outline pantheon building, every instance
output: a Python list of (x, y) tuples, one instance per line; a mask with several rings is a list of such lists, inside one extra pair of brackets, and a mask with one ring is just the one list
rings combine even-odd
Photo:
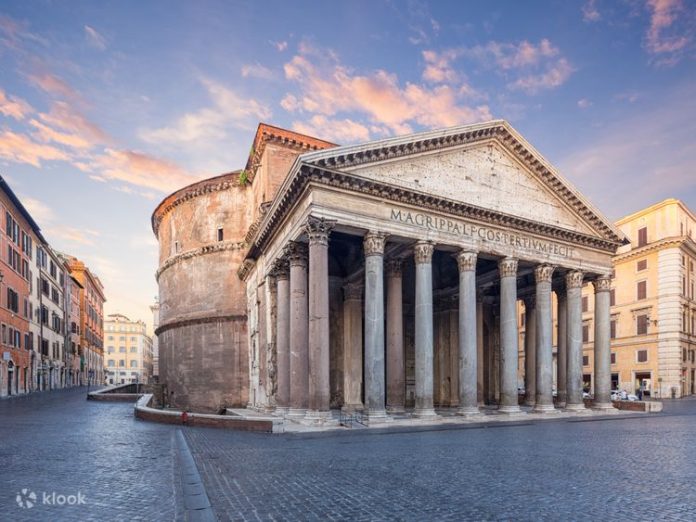
[[(371, 425), (399, 416), (433, 419), (444, 409), (466, 416), (476, 415), (484, 408), (506, 414), (530, 411), (552, 414), (559, 409), (583, 411), (581, 291), (590, 284), (595, 294), (594, 340), (595, 390), (591, 408), (610, 409), (610, 281), (613, 255), (626, 238), (507, 122), (498, 120), (346, 146), (339, 145), (264, 124), (259, 125), (245, 168), (187, 186), (165, 198), (152, 215), (152, 224), (160, 246), (160, 264), (157, 275), (160, 297), (160, 379), (170, 406), (195, 411), (219, 411), (234, 407), (255, 408), (304, 422), (321, 423), (340, 410), (360, 411)], [(519, 358), (518, 307), (520, 302), (535, 324)]]

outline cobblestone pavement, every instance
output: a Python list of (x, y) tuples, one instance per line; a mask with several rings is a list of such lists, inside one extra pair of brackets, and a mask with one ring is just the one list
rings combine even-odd
[[(0, 521), (48, 520), (53, 521), (123, 520), (134, 521), (183, 520), (183, 508), (178, 486), (175, 429), (167, 426), (136, 421), (133, 416), (133, 405), (124, 403), (99, 403), (85, 400), (86, 388), (77, 388), (0, 400)], [(84, 495), (85, 505), (48, 505), (43, 503), (44, 491), (53, 503), (52, 493), (56, 492), (56, 503), (62, 499), (58, 496)], [(25, 487), (28, 495), (35, 493), (37, 499), (32, 508), (20, 508), (15, 498)]]
[(360, 430), (349, 434), (258, 435), (201, 428), (188, 428), (184, 430), (212, 505), (220, 520), (607, 520), (696, 520), (696, 400), (684, 400), (665, 404), (666, 413), (635, 418), (583, 419), (499, 425), (478, 428), (375, 435)]
[[(612, 520), (696, 520), (696, 399), (665, 403), (665, 414), (602, 420), (594, 418), (520, 423), (380, 434), (357, 430), (335, 433), (269, 435), (190, 427), (182, 429), (218, 520)], [(0, 401), (0, 521), (47, 520), (185, 520), (181, 483), (182, 467), (177, 451), (176, 427), (135, 421), (131, 404), (87, 402), (84, 388)], [(84, 506), (43, 505), (43, 492), (66, 496), (84, 494)], [(33, 508), (19, 508), (15, 496), (25, 488), (38, 496)]]

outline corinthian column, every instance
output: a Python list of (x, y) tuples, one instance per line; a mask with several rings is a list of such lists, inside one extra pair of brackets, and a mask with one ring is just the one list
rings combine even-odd
[(611, 362), (610, 339), (610, 286), (611, 282), (609, 276), (603, 275), (593, 281), (595, 293), (595, 326), (594, 349), (595, 387), (593, 409), (613, 409), (610, 396), (611, 390), (611, 381), (610, 366)]
[(290, 267), (290, 376), (290, 405), (289, 416), (300, 417), (305, 415), (308, 404), (308, 306), (307, 283), (307, 246), (301, 243), (291, 242), (288, 246), (286, 252)]
[(463, 415), (478, 414), (477, 381), (478, 374), (477, 335), (476, 265), (477, 252), (460, 252), (457, 257), (459, 272), (459, 304), (458, 325), (459, 329), (458, 342), (459, 355), (458, 359), (459, 373), (459, 405), (458, 414)]
[(363, 406), (361, 398), (361, 394), (363, 379), (363, 342), (362, 297), (363, 287), (362, 283), (350, 283), (344, 286), (344, 303), (343, 307), (344, 315), (344, 388), (345, 400), (344, 409), (347, 411), (362, 410)]
[(364, 237), (365, 269), (365, 369), (364, 373), (365, 385), (365, 406), (369, 423), (378, 422), (386, 420), (385, 399), (385, 354), (384, 321), (383, 257), (386, 238), (386, 234), (371, 231)]
[(524, 298), (525, 310), (525, 334), (524, 338), (525, 360), (525, 405), (532, 407), (535, 405), (536, 397), (536, 341), (537, 327), (536, 300), (535, 296), (531, 295)]
[(560, 407), (565, 407), (567, 394), (566, 390), (567, 374), (567, 301), (564, 285), (560, 285), (556, 290), (557, 302), (557, 318), (558, 322), (557, 335), (557, 390), (558, 402)]
[(387, 338), (386, 342), (387, 360), (386, 366), (387, 374), (387, 409), (391, 412), (403, 412), (405, 408), (405, 368), (403, 338), (402, 263), (402, 259), (392, 259), (387, 262)]
[(329, 337), (329, 290), (328, 253), (329, 233), (336, 223), (309, 215), (306, 230), (309, 240), (309, 318), (308, 356), (309, 360), (309, 410), (307, 414), (308, 418), (314, 420), (327, 419), (330, 415), (330, 386), (329, 382), (330, 370)]
[(576, 411), (585, 409), (582, 394), (582, 297), (583, 273), (579, 271), (571, 271), (566, 274), (566, 296), (567, 318), (566, 322), (567, 334), (567, 362), (566, 385), (567, 394), (566, 399), (566, 409)]
[(414, 255), (416, 268), (415, 311), (415, 385), (416, 389), (415, 406), (415, 416), (421, 418), (433, 418), (437, 416), (434, 409), (433, 398), (433, 304), (432, 283), (432, 257), (434, 250), (434, 244), (429, 241), (417, 241), (414, 250)]
[(555, 412), (552, 390), (553, 384), (553, 358), (552, 303), (551, 295), (552, 289), (552, 275), (555, 267), (547, 265), (541, 265), (535, 268), (536, 294), (537, 336), (536, 370), (536, 399), (534, 409), (534, 413), (544, 413)]
[(518, 402), (517, 379), (518, 355), (518, 335), (516, 311), (517, 291), (517, 259), (511, 258), (504, 258), (499, 261), (500, 283), (500, 327), (501, 361), (500, 379), (501, 383), (499, 412), (512, 413), (521, 412)]
[(277, 308), (276, 319), (277, 323), (276, 334), (276, 368), (277, 376), (276, 409), (279, 413), (287, 413), (290, 403), (290, 354), (289, 349), (290, 327), (290, 299), (289, 276), (289, 265), (287, 259), (280, 259), (275, 263), (273, 271), (277, 284)]

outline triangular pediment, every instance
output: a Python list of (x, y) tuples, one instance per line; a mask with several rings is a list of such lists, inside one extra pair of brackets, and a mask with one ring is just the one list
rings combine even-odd
[(596, 238), (618, 244), (624, 240), (623, 235), (598, 211), (506, 122), (498, 121), (411, 135), (354, 146), (342, 147), (301, 156), (303, 163), (326, 167), (353, 175), (360, 178), (425, 194), (510, 216), (534, 223)]

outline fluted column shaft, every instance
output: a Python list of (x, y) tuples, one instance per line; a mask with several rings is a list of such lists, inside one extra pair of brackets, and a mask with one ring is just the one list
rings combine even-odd
[(433, 310), (432, 275), (432, 257), (434, 249), (433, 243), (428, 241), (418, 241), (414, 249), (416, 286), (415, 291), (415, 386), (416, 390), (415, 403), (415, 415), (422, 418), (435, 416), (433, 399)]
[(524, 338), (525, 346), (525, 405), (533, 407), (535, 405), (536, 397), (536, 334), (537, 330), (536, 326), (537, 322), (536, 309), (536, 300), (535, 296), (529, 296), (524, 299), (525, 309), (525, 334)]
[(458, 318), (459, 334), (458, 338), (459, 386), (459, 406), (458, 413), (462, 415), (475, 414), (479, 412), (478, 407), (477, 386), (478, 374), (477, 339), (477, 311), (476, 288), (476, 268), (477, 254), (473, 252), (461, 252), (457, 257), (459, 272), (459, 311)]
[(401, 259), (392, 259), (387, 262), (387, 320), (386, 324), (387, 332), (387, 361), (386, 365), (387, 375), (387, 410), (395, 412), (403, 412), (405, 408), (405, 368), (403, 330), (402, 264)]
[(583, 273), (579, 271), (571, 271), (566, 274), (567, 318), (566, 322), (567, 334), (567, 362), (566, 385), (567, 394), (566, 399), (566, 409), (573, 410), (585, 410), (582, 393), (582, 295)]
[(551, 297), (552, 287), (552, 276), (554, 267), (547, 265), (540, 265), (535, 269), (537, 330), (536, 335), (537, 340), (536, 367), (536, 397), (534, 411), (538, 413), (555, 412), (552, 391), (553, 383), (553, 358), (552, 301)]
[(365, 368), (364, 374), (365, 384), (365, 406), (368, 417), (368, 422), (386, 418), (385, 403), (385, 350), (384, 317), (383, 259), (386, 234), (377, 232), (370, 232), (364, 237), (365, 269)]
[(276, 339), (276, 377), (277, 381), (276, 400), (276, 408), (281, 411), (287, 411), (290, 404), (290, 352), (289, 348), (290, 330), (290, 297), (289, 274), (289, 265), (287, 260), (281, 260), (275, 264), (274, 273), (277, 282)]
[(611, 361), (610, 338), (610, 278), (606, 276), (601, 276), (593, 282), (595, 293), (595, 307), (594, 362), (595, 388), (593, 408), (600, 409), (609, 409), (613, 408), (611, 401), (611, 378), (610, 367)]
[(287, 251), (290, 267), (290, 375), (290, 409), (288, 414), (292, 416), (303, 416), (308, 406), (308, 307), (307, 276), (307, 246), (301, 243), (291, 242), (288, 246)]
[(567, 300), (564, 286), (556, 292), (557, 300), (557, 319), (558, 323), (557, 332), (557, 394), (558, 402), (561, 407), (565, 406), (567, 394), (566, 390), (567, 374)]
[(500, 412), (509, 413), (519, 412), (517, 385), (518, 353), (518, 336), (516, 303), (517, 299), (517, 259), (511, 258), (506, 258), (499, 261), (500, 283), (500, 333), (501, 355), (500, 382)]
[(309, 240), (309, 298), (308, 313), (309, 317), (308, 330), (309, 390), (309, 411), (307, 416), (321, 418), (327, 417), (330, 410), (330, 382), (329, 323), (329, 289), (328, 256), (329, 234), (334, 225), (332, 221), (309, 216), (306, 229)]

